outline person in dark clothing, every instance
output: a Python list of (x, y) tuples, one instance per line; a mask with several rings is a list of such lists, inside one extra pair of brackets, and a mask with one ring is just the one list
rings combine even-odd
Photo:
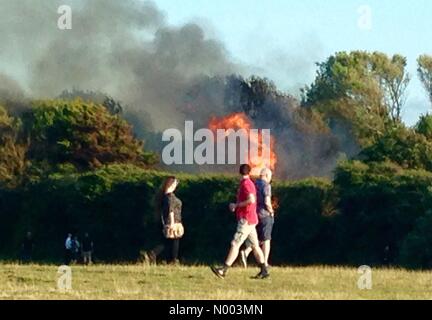
[(383, 258), (383, 262), (384, 266), (391, 267), (391, 266), (393, 262), (393, 252), (392, 247), (389, 243), (384, 249)]
[(71, 262), (73, 258), (73, 254), (74, 240), (72, 239), (72, 235), (73, 234), (69, 233), (65, 242), (65, 262), (64, 260), (65, 265), (69, 265)]
[(22, 261), (26, 263), (31, 262), (33, 253), (34, 245), (32, 234), (31, 232), (27, 232), (26, 237), (22, 245), (22, 253), (21, 255)]
[(93, 242), (90, 237), (88, 233), (85, 233), (84, 239), (82, 241), (82, 251), (83, 263), (87, 265), (92, 264), (93, 244)]
[(81, 247), (81, 245), (79, 241), (77, 236), (75, 236), (72, 241), (72, 262), (74, 263), (78, 263), (80, 259)]
[(154, 263), (159, 255), (164, 251), (167, 255), (167, 260), (174, 265), (178, 263), (180, 240), (182, 238), (184, 231), (182, 223), (182, 201), (174, 194), (179, 182), (175, 177), (168, 177), (164, 183), (158, 196), (156, 205), (161, 215), (161, 220), (164, 233), (164, 238), (163, 243), (145, 255), (145, 258)]

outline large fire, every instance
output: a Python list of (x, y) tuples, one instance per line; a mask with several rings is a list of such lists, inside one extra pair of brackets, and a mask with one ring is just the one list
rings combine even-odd
[[(218, 129), (222, 129), (227, 130), (232, 129), (236, 131), (243, 129), (247, 132), (247, 136), (249, 143), (249, 150), (240, 150), (240, 152), (246, 153), (247, 157), (252, 168), (252, 175), (256, 176), (259, 175), (260, 170), (266, 167), (274, 171), (277, 161), (277, 157), (274, 151), (274, 146), (275, 142), (274, 137), (270, 137), (270, 146), (267, 146), (262, 140), (262, 135), (251, 135), (250, 132), (252, 128), (252, 124), (251, 122), (245, 113), (236, 113), (220, 118), (212, 117), (208, 126), (215, 134)], [(270, 159), (269, 161), (262, 156), (264, 147), (270, 149)], [(258, 154), (254, 155), (249, 152), (253, 147), (258, 149)]]

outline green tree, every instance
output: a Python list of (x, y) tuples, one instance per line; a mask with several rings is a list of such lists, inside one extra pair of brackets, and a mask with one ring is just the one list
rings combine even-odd
[(80, 99), (86, 102), (92, 102), (97, 104), (101, 104), (107, 108), (110, 113), (115, 114), (119, 114), (123, 113), (123, 107), (121, 103), (109, 95), (99, 91), (91, 91), (87, 90), (85, 91), (74, 88), (71, 90), (64, 90), (57, 98), (61, 100), (73, 101), (77, 99)]
[(113, 115), (102, 105), (83, 101), (78, 99), (73, 101), (55, 100), (34, 102), (32, 109), (23, 116), (26, 130), (31, 142), (29, 150), (29, 158), (39, 162), (47, 161), (51, 165), (71, 163), (80, 169), (96, 168), (109, 163), (132, 163), (144, 165), (150, 165), (155, 163), (155, 155), (143, 152), (143, 142), (136, 139), (129, 124), (118, 115)]
[(373, 59), (373, 70), (377, 75), (384, 97), (384, 102), (391, 118), (395, 122), (401, 122), (401, 112), (406, 100), (406, 90), (410, 81), (410, 75), (406, 72), (407, 59), (400, 55), (394, 55), (391, 59), (383, 53), (375, 52), (372, 57)]
[(400, 124), (400, 125), (391, 128), (380, 138), (372, 145), (363, 149), (359, 157), (366, 162), (382, 162), (389, 161), (397, 164), (406, 169), (422, 169), (432, 171), (432, 141), (429, 141), (424, 135), (416, 133), (414, 129), (407, 128)]
[(311, 85), (302, 90), (302, 106), (311, 107), (319, 110), (330, 122), (335, 120), (348, 123), (358, 143), (363, 146), (367, 146), (371, 144), (385, 132), (387, 125), (400, 121), (401, 112), (405, 99), (405, 92), (410, 78), (406, 71), (406, 59), (399, 55), (391, 57), (379, 52), (370, 53), (363, 51), (355, 51), (351, 52), (340, 52), (330, 57), (324, 63), (319, 63), (316, 79)]
[(421, 116), (418, 122), (415, 126), (415, 128), (416, 132), (422, 134), (428, 138), (428, 139), (432, 139), (432, 115), (428, 114)]
[(25, 158), (27, 147), (26, 143), (20, 138), (20, 123), (17, 119), (10, 117), (5, 109), (0, 105), (0, 187), (14, 187), (19, 183), (27, 166), (27, 162)]
[(417, 59), (418, 65), (418, 74), (421, 81), (426, 90), (429, 97), (431, 104), (432, 102), (432, 56), (428, 55), (422, 55)]
[(348, 52), (340, 52), (328, 58), (325, 62), (317, 64), (318, 68), (316, 79), (312, 85), (303, 89), (303, 104), (309, 106), (328, 101), (340, 99), (349, 99), (368, 109), (370, 112), (374, 112), (380, 115), (385, 115), (385, 111), (382, 107), (382, 93), (379, 87), (377, 80), (373, 75), (373, 60), (371, 54), (361, 51)]

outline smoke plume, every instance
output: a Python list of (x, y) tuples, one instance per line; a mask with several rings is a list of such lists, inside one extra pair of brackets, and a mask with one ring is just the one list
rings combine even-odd
[[(166, 21), (165, 14), (158, 9), (154, 3), (135, 0), (46, 0), (42, 1), (26, 0), (0, 0), (0, 102), (15, 106), (18, 111), (28, 98), (54, 98), (65, 90), (75, 89), (106, 93), (118, 100), (125, 106), (125, 115), (133, 124), (138, 135), (147, 139), (150, 146), (156, 147), (161, 143), (159, 133), (167, 128), (175, 127), (182, 128), (186, 119), (194, 120), (199, 125), (205, 126), (211, 115), (222, 115), (228, 112), (242, 111), (238, 99), (240, 92), (229, 95), (235, 101), (227, 102), (227, 89), (236, 91), (226, 83), (226, 76), (233, 74), (248, 75), (248, 67), (233, 63), (224, 45), (215, 39), (209, 38), (199, 25), (192, 23), (177, 27), (170, 26)], [(311, 175), (326, 175), (330, 173), (336, 160), (334, 141), (326, 136), (299, 130), (292, 115), (298, 106), (297, 101), (292, 97), (279, 104), (263, 102), (269, 113), (253, 118), (254, 124), (275, 130), (280, 161), (281, 171), (285, 177), (299, 177)], [(56, 26), (60, 14), (56, 11), (60, 5), (69, 5), (72, 10), (72, 30), (61, 30)], [(301, 65), (298, 69), (291, 67), (296, 73), (301, 72)], [(298, 79), (297, 73), (293, 78)]]

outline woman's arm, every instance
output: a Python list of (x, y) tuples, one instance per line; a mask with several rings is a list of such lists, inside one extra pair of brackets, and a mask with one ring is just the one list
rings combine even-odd
[(236, 204), (237, 209), (238, 208), (245, 207), (251, 204), (254, 204), (256, 202), (256, 198), (253, 194), (249, 194), (249, 195), (246, 201), (241, 202)]
[(169, 214), (168, 221), (168, 225), (170, 226), (174, 225), (175, 222), (174, 217), (174, 213), (172, 210)]

